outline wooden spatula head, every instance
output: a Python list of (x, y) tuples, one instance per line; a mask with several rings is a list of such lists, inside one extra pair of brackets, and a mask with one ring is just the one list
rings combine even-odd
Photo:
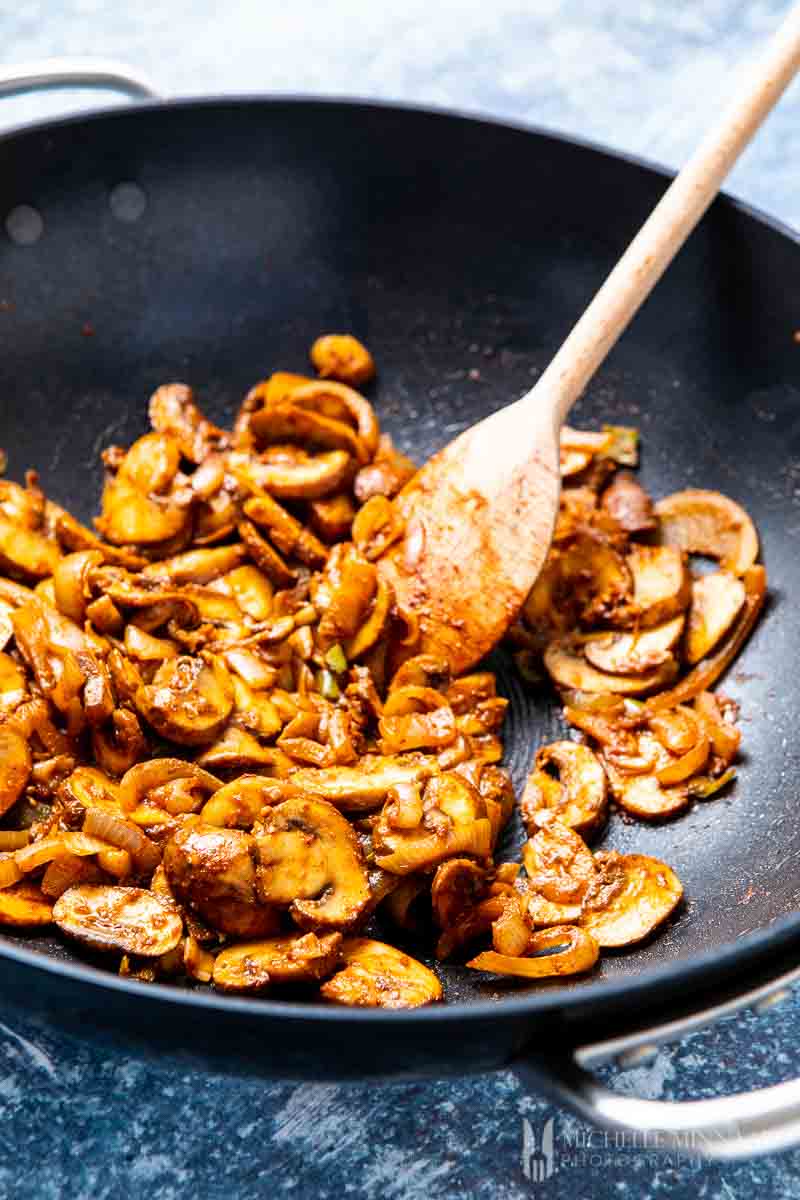
[(531, 412), (514, 403), (466, 431), (429, 461), (399, 494), (396, 503), (406, 523), (405, 539), (379, 562), (379, 570), (394, 587), (398, 609), (418, 621), (419, 637), (413, 653), (430, 653), (447, 657), (455, 674), (472, 667), (498, 640), (513, 621), (541, 569), (548, 551), (558, 506), (560, 484), (557, 435), (551, 411), (544, 411), (538, 428), (531, 428)]

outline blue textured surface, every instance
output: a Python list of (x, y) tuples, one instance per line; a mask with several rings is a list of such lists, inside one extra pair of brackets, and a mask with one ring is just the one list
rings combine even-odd
[[(185, 1073), (167, 1060), (156, 1064), (131, 1058), (106, 1038), (75, 1039), (0, 1002), (0, 1121), (5, 1152), (0, 1158), (0, 1198), (132, 1198), (297, 1196), (432, 1199), (443, 1197), (678, 1197), (800, 1196), (800, 1151), (717, 1168), (685, 1156), (656, 1160), (645, 1147), (610, 1141), (523, 1088), (513, 1074), (418, 1084), (348, 1086), (284, 1084)], [(0, 54), (8, 63), (57, 54), (102, 54), (128, 60), (171, 93), (276, 91), (377, 96), (456, 106), (564, 130), (675, 166), (686, 156), (721, 99), (735, 87), (735, 67), (789, 6), (772, 0), (677, 0), (620, 5), (617, 0), (406, 0), (394, 6), (370, 0), (296, 0), (291, 6), (270, 0), (145, 0), (122, 6), (112, 0), (1, 0)], [(743, 1014), (660, 1053), (652, 1065), (604, 1075), (621, 1092), (664, 1099), (708, 1096), (789, 1078), (797, 1069), (795, 1030), (800, 1004), (796, 993), (784, 1006), (762, 1016)], [(800, 192), (795, 185), (800, 138), (800, 89), (794, 87), (734, 173), (729, 190), (800, 226)], [(554, 1174), (547, 1182), (532, 1184), (522, 1172), (523, 1120), (540, 1139), (549, 1118), (555, 1118)], [(86, 106), (85, 95), (5, 101), (0, 125)]]

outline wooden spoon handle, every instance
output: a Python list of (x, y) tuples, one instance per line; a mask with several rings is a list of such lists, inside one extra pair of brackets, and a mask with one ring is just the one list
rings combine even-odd
[(800, 67), (800, 4), (795, 5), (770, 42), (763, 56), (754, 64), (736, 96), (678, 174), (568, 336), (533, 389), (522, 398), (522, 405), (551, 405), (559, 426), (594, 374), (715, 197), (725, 177)]

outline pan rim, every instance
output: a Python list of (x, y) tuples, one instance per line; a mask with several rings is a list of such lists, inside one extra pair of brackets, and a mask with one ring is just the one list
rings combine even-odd
[[(192, 990), (148, 984), (120, 977), (81, 961), (57, 959), (4, 938), (0, 941), (0, 958), (74, 982), (155, 1003), (182, 1005), (194, 1010), (267, 1019), (279, 1018), (301, 1023), (322, 1020), (339, 1025), (389, 1023), (394, 1027), (430, 1026), (453, 1021), (479, 1023), (502, 1015), (511, 1019), (613, 1006), (619, 1000), (640, 1002), (659, 993), (663, 997), (684, 985), (713, 984), (716, 976), (737, 965), (746, 971), (761, 958), (800, 946), (800, 912), (789, 913), (718, 948), (650, 967), (631, 977), (597, 978), (576, 989), (553, 987), (490, 999), (448, 1003), (403, 1011), (336, 1007), (318, 1003), (230, 997), (211, 990)], [(132, 107), (110, 106), (59, 118), (30, 121), (0, 133), (0, 147), (13, 148), (14, 142), (67, 127), (133, 118), (140, 113), (261, 107), (310, 107), (384, 113), (501, 129), (572, 147), (617, 164), (643, 171), (668, 183), (677, 172), (640, 156), (613, 149), (601, 143), (527, 123), (456, 108), (344, 96), (253, 93), (146, 101)], [(800, 246), (800, 231), (761, 209), (724, 190), (713, 204), (729, 206), (777, 234)]]

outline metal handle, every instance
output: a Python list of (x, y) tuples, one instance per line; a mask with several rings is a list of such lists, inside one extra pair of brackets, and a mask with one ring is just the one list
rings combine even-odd
[(529, 1062), (514, 1063), (517, 1073), (549, 1088), (560, 1100), (590, 1121), (628, 1136), (631, 1143), (652, 1150), (689, 1152), (712, 1160), (728, 1160), (772, 1153), (800, 1144), (800, 1078), (731, 1096), (694, 1101), (668, 1101), (646, 1100), (616, 1093), (596, 1080), (585, 1065), (615, 1059), (627, 1067), (650, 1056), (659, 1044), (673, 1040), (751, 1005), (760, 1013), (788, 996), (789, 985), (800, 980), (800, 969), (795, 967), (771, 982), (682, 1019), (635, 1033), (628, 1037), (560, 1053), (538, 1054)]
[(126, 64), (104, 59), (71, 57), (46, 59), (9, 66), (0, 66), (0, 97), (16, 95), (36, 91), (70, 88), (87, 88), (117, 91), (137, 99), (159, 99), (159, 93), (146, 76), (129, 68)]

